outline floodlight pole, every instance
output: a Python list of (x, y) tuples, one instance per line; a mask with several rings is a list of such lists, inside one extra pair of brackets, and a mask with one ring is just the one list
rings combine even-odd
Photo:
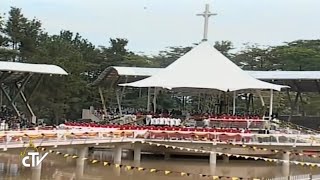
[(205, 21), (204, 22), (204, 33), (202, 42), (203, 41), (207, 41), (208, 37), (208, 31), (209, 17), (211, 16), (218, 15), (214, 13), (211, 13), (209, 9), (209, 4), (206, 4), (205, 7), (205, 11), (201, 14), (197, 14), (197, 16), (203, 16)]

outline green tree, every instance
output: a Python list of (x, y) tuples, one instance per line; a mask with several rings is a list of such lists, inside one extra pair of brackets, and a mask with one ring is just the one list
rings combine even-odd
[(248, 70), (271, 70), (273, 66), (273, 65), (270, 61), (270, 47), (262, 48), (258, 45), (256, 44), (252, 45), (248, 44), (245, 44), (245, 49), (244, 49), (237, 53), (236, 54), (233, 58), (233, 59), (237, 65), (241, 66), (243, 69)]
[(23, 32), (20, 42), (20, 46), (19, 49), (21, 53), (21, 56), (23, 61), (27, 61), (28, 59), (28, 57), (32, 56), (33, 52), (34, 54), (36, 50), (36, 47), (40, 44), (39, 39), (42, 33), (41, 24), (42, 23), (38, 20), (34, 19), (30, 20), (27, 20), (27, 21), (24, 28), (22, 32)]
[(286, 70), (318, 70), (320, 67), (320, 54), (319, 47), (317, 47), (317, 44), (319, 44), (319, 41), (294, 41), (283, 46), (281, 46), (273, 47), (273, 48), (271, 52), (272, 56), (271, 60), (277, 69)]
[(233, 45), (231, 41), (216, 41), (214, 45), (214, 47), (224, 55), (229, 58), (232, 58), (232, 54), (230, 54), (230, 52), (233, 48), (234, 49)]
[(9, 18), (5, 25), (4, 32), (9, 38), (9, 43), (13, 50), (18, 50), (21, 41), (24, 36), (23, 32), (25, 27), (26, 27), (27, 21), (27, 20), (23, 15), (20, 8), (11, 7), (11, 9), (9, 12)]
[(155, 64), (158, 64), (159, 67), (166, 67), (185, 54), (193, 48), (190, 46), (188, 47), (168, 47), (167, 50), (163, 51), (160, 51), (159, 55), (154, 57), (153, 59)]

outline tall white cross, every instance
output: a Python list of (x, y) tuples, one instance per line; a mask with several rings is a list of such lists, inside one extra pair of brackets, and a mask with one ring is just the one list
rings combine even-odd
[(200, 14), (197, 14), (197, 16), (203, 16), (205, 20), (204, 25), (204, 33), (202, 42), (203, 41), (207, 41), (208, 33), (208, 27), (209, 17), (214, 15), (218, 15), (214, 13), (211, 13), (209, 10), (209, 4), (206, 4), (204, 13)]

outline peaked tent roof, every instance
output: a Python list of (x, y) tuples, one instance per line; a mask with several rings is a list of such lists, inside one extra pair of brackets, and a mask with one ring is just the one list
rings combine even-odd
[(287, 88), (288, 86), (277, 85), (258, 80), (251, 76), (236, 65), (207, 42), (202, 42), (197, 46), (164, 69), (149, 78), (134, 82), (125, 84), (120, 84), (121, 86), (144, 87), (159, 87), (172, 89), (173, 88), (192, 88), (215, 89), (223, 91), (233, 91), (245, 89), (271, 89), (279, 91), (283, 88)]

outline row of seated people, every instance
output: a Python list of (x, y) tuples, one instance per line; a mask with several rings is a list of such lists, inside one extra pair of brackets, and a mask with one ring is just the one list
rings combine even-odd
[(144, 126), (124, 125), (104, 125), (93, 123), (82, 123), (66, 122), (65, 125), (70, 126), (90, 127), (112, 128), (115, 128), (121, 130), (141, 130), (170, 131), (176, 131), (203, 132), (216, 132), (235, 133), (251, 133), (251, 131), (247, 129), (242, 129), (242, 130), (234, 128), (214, 128), (216, 127), (210, 128), (193, 128), (179, 127), (163, 126), (165, 127), (153, 126)]
[(198, 120), (206, 119), (215, 120), (262, 120), (262, 118), (258, 115), (239, 115), (221, 114), (191, 114), (192, 118)]

